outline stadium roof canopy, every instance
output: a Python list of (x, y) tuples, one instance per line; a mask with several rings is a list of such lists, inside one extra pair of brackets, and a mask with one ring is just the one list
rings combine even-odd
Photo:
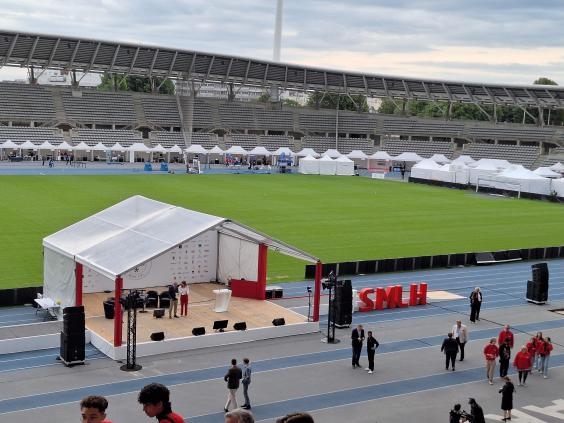
[(564, 108), (564, 88), (538, 85), (526, 86), (472, 83), (397, 77), (325, 69), (265, 61), (248, 58), (128, 43), (113, 42), (53, 35), (44, 35), (0, 30), (0, 66), (37, 67), (41, 68), (75, 70), (87, 72), (106, 72), (133, 75), (163, 77), (177, 79), (196, 79), (207, 82), (231, 83), (262, 87), (276, 85), (286, 89), (302, 91), (318, 90), (338, 93), (361, 94), (369, 96), (434, 101), (467, 102), (477, 104), (515, 105), (523, 107)]

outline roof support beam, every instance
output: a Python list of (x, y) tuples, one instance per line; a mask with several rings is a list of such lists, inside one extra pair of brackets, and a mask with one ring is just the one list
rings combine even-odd
[(27, 59), (25, 65), (25, 66), (29, 66), (30, 63), (36, 48), (40, 37), (38, 36), (37, 36), (34, 41), (31, 49), (27, 57)]
[(20, 34), (15, 34), (10, 45), (9, 49), (8, 49), (6, 57), (4, 58), (3, 65), (4, 66), (9, 62), (10, 58), (18, 39), (19, 35)]
[(159, 49), (156, 49), (153, 56), (149, 70), (149, 76), (152, 76), (153, 69), (157, 59), (159, 53)]
[(120, 44), (118, 44), (114, 52), (109, 68), (107, 72), (112, 72), (114, 65), (119, 53), (120, 48)]
[(140, 49), (140, 47), (137, 47), (135, 51), (134, 57), (133, 57), (131, 62), (130, 64), (130, 68), (128, 72), (128, 74), (131, 74), (133, 71), (134, 66), (138, 56)]
[(46, 65), (47, 68), (51, 66), (53, 59), (57, 49), (60, 42), (60, 38), (57, 38), (57, 39), (52, 50), (48, 61)]

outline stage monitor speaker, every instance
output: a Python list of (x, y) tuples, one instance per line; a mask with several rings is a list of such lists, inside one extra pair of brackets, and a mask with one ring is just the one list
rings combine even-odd
[(165, 310), (163, 309), (154, 309), (153, 312), (153, 317), (156, 318), (160, 318), (164, 317), (165, 313)]
[(63, 310), (63, 315), (66, 314), (84, 314), (84, 306), (73, 306), (71, 307), (65, 307)]
[(83, 316), (77, 315), (70, 319), (63, 319), (63, 330), (66, 334), (83, 333), (85, 332), (85, 321)]
[(239, 331), (243, 331), (247, 329), (247, 327), (246, 322), (238, 322), (234, 324), (233, 329)]
[(165, 337), (164, 332), (160, 331), (162, 332), (155, 332), (150, 335), (150, 339), (153, 341), (163, 341)]
[(192, 329), (192, 333), (194, 336), (205, 335), (205, 327), (196, 327)]
[(217, 320), (219, 321), (214, 321), (213, 328), (213, 330), (217, 330), (220, 332), (224, 332), (228, 325), (228, 320)]
[(275, 318), (274, 320), (273, 318), (272, 324), (275, 326), (280, 326), (285, 325), (285, 319), (283, 318)]
[(84, 362), (85, 356), (85, 337), (84, 333), (80, 334), (74, 334), (70, 335), (64, 332), (61, 332), (60, 337), (60, 357), (63, 362), (68, 365), (73, 364)]

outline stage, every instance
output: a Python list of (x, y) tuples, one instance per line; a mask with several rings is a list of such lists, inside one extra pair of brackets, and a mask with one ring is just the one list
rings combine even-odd
[[(208, 283), (190, 284), (188, 316), (170, 319), (166, 308), (164, 318), (153, 318), (153, 308), (146, 308), (146, 314), (137, 309), (137, 356), (143, 356), (235, 343), (315, 332), (319, 332), (319, 324), (315, 322), (308, 322), (306, 317), (280, 306), (274, 301), (231, 297), (227, 312), (215, 312), (215, 290), (224, 288), (223, 285)], [(124, 311), (122, 320), (123, 346), (114, 348), (114, 320), (104, 318), (103, 302), (115, 294), (112, 292), (83, 294), (83, 304), (85, 308), (87, 330), (91, 333), (91, 343), (111, 358), (116, 359), (124, 359), (126, 355), (127, 327), (127, 311)], [(224, 332), (215, 332), (212, 328), (215, 320), (229, 320), (228, 326)], [(247, 331), (235, 331), (232, 326), (238, 322), (246, 322)], [(164, 341), (151, 341), (151, 333), (164, 332)], [(194, 327), (205, 327), (205, 335), (197, 336), (191, 335)], [(274, 326), (272, 321), (277, 318), (284, 318), (285, 326)], [(150, 287), (144, 291), (153, 290), (159, 293), (166, 291), (166, 287)], [(180, 317), (180, 302), (176, 313)]]

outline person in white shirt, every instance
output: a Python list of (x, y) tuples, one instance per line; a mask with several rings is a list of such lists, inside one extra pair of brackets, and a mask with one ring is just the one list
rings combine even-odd
[(189, 295), (189, 288), (186, 281), (182, 281), (179, 287), (178, 288), (178, 292), (180, 296), (180, 300), (181, 310), (180, 315), (183, 316), (187, 316), (188, 305)]
[(460, 354), (460, 361), (463, 361), (464, 357), (464, 349), (465, 345), (468, 341), (468, 333), (466, 325), (463, 325), (460, 320), (457, 320), (451, 331), (459, 346)]

